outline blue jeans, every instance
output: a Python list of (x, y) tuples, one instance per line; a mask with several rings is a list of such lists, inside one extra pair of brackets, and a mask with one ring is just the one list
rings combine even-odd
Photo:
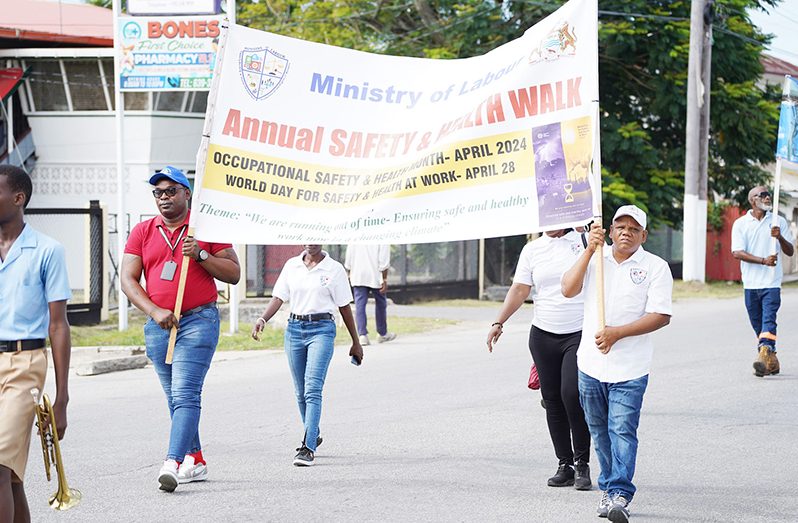
[(618, 493), (631, 501), (637, 489), (632, 482), (635, 470), (638, 443), (637, 431), (642, 403), (648, 380), (648, 375), (632, 380), (616, 383), (601, 382), (579, 371), (579, 387), (580, 399), (592, 438), (601, 469), (598, 481), (599, 488), (613, 496)]
[(771, 350), (775, 351), (777, 327), (776, 322), (776, 316), (781, 304), (780, 293), (780, 288), (770, 288), (766, 289), (745, 289), (744, 293), (746, 306), (751, 324), (759, 340), (759, 345), (767, 345)]
[(368, 335), (367, 324), (366, 306), (370, 292), (375, 300), (375, 314), (376, 328), (379, 335), (383, 336), (387, 334), (387, 305), (386, 296), (377, 289), (363, 286), (354, 286), (353, 289), (355, 304), (355, 318), (357, 331), (359, 335)]
[(294, 384), (297, 402), (305, 431), (304, 443), (311, 451), (316, 452), (316, 440), (319, 434), (322, 403), (322, 391), (329, 365), (333, 354), (336, 325), (334, 320), (308, 321), (289, 320), (284, 339), (285, 350)]
[(220, 327), (218, 308), (210, 307), (181, 319), (173, 355), (173, 362), (170, 366), (165, 363), (170, 331), (163, 329), (151, 319), (144, 326), (146, 353), (152, 362), (166, 396), (170, 414), (172, 420), (167, 458), (182, 462), (185, 455), (202, 450), (198, 431), (200, 415), (202, 387), (218, 342)]

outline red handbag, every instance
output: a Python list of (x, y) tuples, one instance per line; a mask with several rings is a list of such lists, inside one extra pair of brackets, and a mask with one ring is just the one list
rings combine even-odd
[(534, 362), (530, 370), (530, 374), (528, 384), (528, 388), (532, 390), (540, 390), (540, 385), (538, 373)]

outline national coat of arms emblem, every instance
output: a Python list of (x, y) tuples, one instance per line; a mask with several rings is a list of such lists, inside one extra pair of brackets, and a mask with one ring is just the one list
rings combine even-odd
[(576, 53), (578, 40), (573, 27), (566, 21), (550, 32), (544, 37), (536, 48), (532, 50), (529, 56), (529, 63), (533, 64), (544, 61), (553, 61), (565, 56), (574, 56)]

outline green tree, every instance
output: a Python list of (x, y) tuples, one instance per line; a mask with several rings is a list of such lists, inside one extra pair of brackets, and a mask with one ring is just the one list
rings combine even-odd
[[(681, 201), (683, 197), (687, 72), (689, 49), (690, 2), (621, 1), (600, 3), (600, 86), (602, 112), (602, 153), (604, 164), (605, 213), (625, 202), (633, 202), (648, 210), (656, 223), (679, 225), (682, 217)], [(759, 58), (768, 37), (751, 24), (745, 10), (776, 4), (774, 1), (724, 0), (717, 3), (712, 59), (711, 115), (709, 173), (710, 190), (723, 196), (744, 200), (749, 187), (766, 179), (766, 172), (757, 166), (773, 160), (778, 114), (774, 91), (762, 91), (756, 84), (763, 71)], [(624, 16), (609, 13), (629, 13)]]
[[(689, 50), (690, 1), (603, 0), (599, 1), (599, 55), (604, 205), (606, 215), (622, 203), (635, 203), (649, 211), (653, 225), (679, 225), (682, 218), (687, 63)], [(237, 20), (242, 25), (308, 40), (379, 53), (434, 58), (463, 58), (484, 53), (518, 36), (565, 2), (555, 0), (495, 1), (477, 0), (441, 1), (422, 0), (404, 1), (333, 0), (324, 2), (279, 0), (239, 1)], [(757, 165), (772, 162), (778, 116), (775, 91), (762, 91), (756, 84), (763, 71), (758, 58), (769, 37), (752, 24), (745, 11), (775, 5), (779, 0), (718, 0), (715, 24), (711, 90), (710, 189), (725, 197), (744, 197), (747, 188), (766, 179), (766, 173)]]

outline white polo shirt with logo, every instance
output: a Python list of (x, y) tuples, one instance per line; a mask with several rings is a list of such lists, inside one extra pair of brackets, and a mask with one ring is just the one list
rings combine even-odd
[(567, 334), (577, 332), (582, 329), (583, 307), (583, 292), (572, 298), (563, 297), (561, 290), (561, 275), (572, 266), (584, 250), (581, 235), (574, 230), (558, 238), (553, 238), (544, 234), (525, 246), (520, 255), (513, 282), (535, 287), (533, 326), (542, 330), (556, 334)]
[[(619, 264), (612, 254), (612, 246), (604, 246), (604, 263), (605, 325), (610, 326), (621, 326), (634, 322), (648, 313), (672, 314), (672, 292), (673, 280), (669, 266), (664, 260), (644, 250), (642, 246), (628, 259)], [(601, 354), (595, 343), (595, 335), (598, 330), (598, 307), (596, 283), (595, 258), (592, 258), (587, 270), (583, 290), (585, 304), (582, 336), (577, 355), (578, 369), (600, 382), (617, 383), (639, 378), (648, 375), (653, 355), (653, 346), (650, 334), (624, 338), (615, 343), (607, 354)]]
[(306, 251), (298, 256), (290, 259), (285, 263), (272, 292), (273, 296), (291, 304), (291, 312), (300, 315), (329, 312), (333, 314), (341, 307), (350, 303), (353, 298), (346, 273), (342, 265), (330, 257), (324, 250), (324, 259), (309, 270), (305, 265), (303, 259)]

